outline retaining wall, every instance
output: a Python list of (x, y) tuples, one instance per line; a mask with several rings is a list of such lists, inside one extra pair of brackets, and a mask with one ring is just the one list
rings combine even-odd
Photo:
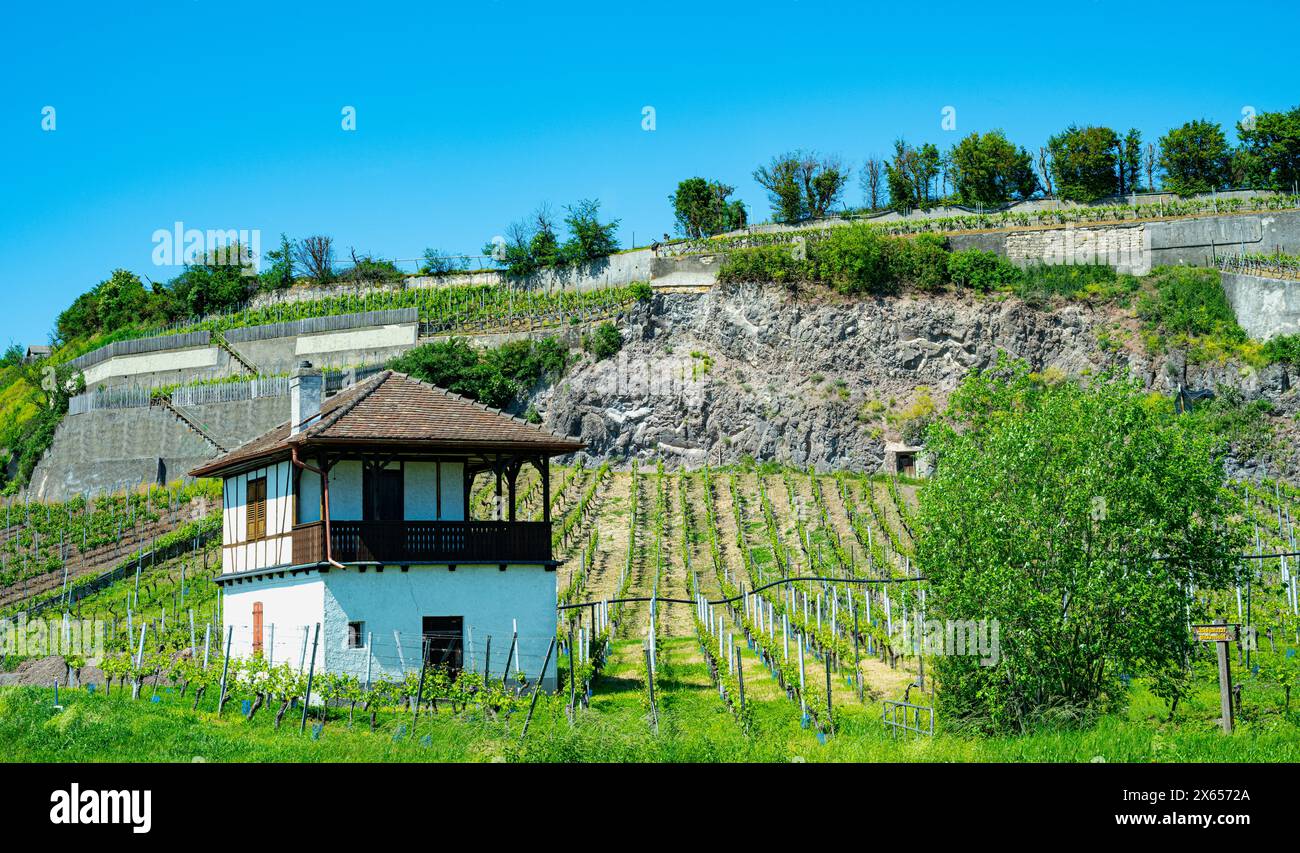
[(1224, 272), (1220, 277), (1229, 303), (1240, 324), (1250, 337), (1265, 340), (1281, 335), (1300, 335), (1300, 281)]
[(1107, 263), (1123, 272), (1146, 274), (1151, 268), (1164, 265), (1210, 266), (1217, 255), (1273, 252), (1300, 253), (1300, 211), (1273, 211), (1137, 223), (1027, 228), (1004, 231), (949, 235), (949, 244), (955, 250), (975, 248), (996, 252), (1020, 263)]
[[(160, 459), (166, 481), (184, 478), (190, 469), (214, 457), (218, 451), (163, 408), (103, 410), (65, 418), (59, 426), (53, 444), (34, 471), (30, 490), (33, 500), (65, 500), (74, 495), (114, 490), (158, 480)], [(185, 409), (205, 430), (226, 448), (233, 448), (289, 420), (289, 397), (273, 397), (198, 406)]]

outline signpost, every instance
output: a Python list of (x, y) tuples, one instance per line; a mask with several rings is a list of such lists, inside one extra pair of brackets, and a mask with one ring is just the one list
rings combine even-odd
[(1216, 644), (1221, 700), (1221, 723), (1224, 733), (1231, 734), (1233, 730), (1233, 715), (1231, 678), (1227, 644), (1236, 641), (1239, 626), (1235, 624), (1225, 624), (1223, 620), (1218, 620), (1213, 624), (1192, 626), (1196, 640), (1200, 642), (1212, 642)]

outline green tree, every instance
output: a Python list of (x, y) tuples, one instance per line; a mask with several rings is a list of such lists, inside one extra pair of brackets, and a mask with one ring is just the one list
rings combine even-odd
[(1234, 555), (1244, 543), (1240, 525), (1229, 523), (1239, 503), (1222, 485), (1223, 442), (1173, 415), (1171, 407), (1150, 405), (1138, 381), (1108, 375), (1085, 382), (1049, 382), (1004, 358), (993, 371), (972, 373), (951, 397), (947, 419), (929, 428), (927, 444), (937, 460), (935, 478), (921, 494), (917, 566), (929, 580), (926, 617), (944, 624), (986, 619), (999, 630), (997, 655), (940, 655), (935, 662), (941, 716), (991, 731), (1022, 731), (1043, 723), (1077, 722), (1124, 703), (1120, 674), (1147, 675), (1180, 667), (1189, 652), (1188, 619), (1204, 616), (1195, 593), (1228, 587), (1234, 579)]
[(890, 198), (890, 207), (900, 211), (913, 208), (925, 209), (931, 206), (933, 184), (940, 171), (941, 156), (936, 146), (927, 142), (919, 148), (911, 147), (903, 138), (895, 141), (894, 156), (885, 164), (886, 182)]
[(947, 158), (957, 200), (964, 205), (997, 205), (1016, 199), (1026, 199), (1038, 189), (1038, 183), (1030, 155), (1024, 148), (1016, 148), (1000, 129), (983, 134), (972, 133), (953, 146)]
[(1119, 185), (1117, 151), (1120, 138), (1109, 128), (1096, 126), (1082, 127), (1072, 125), (1064, 131), (1049, 138), (1048, 144), (1051, 160), (1051, 170), (1057, 194), (1064, 199), (1091, 203), (1100, 198), (1116, 194)]
[(1118, 144), (1117, 151), (1117, 168), (1118, 190), (1121, 195), (1135, 193), (1139, 189), (1143, 150), (1141, 132), (1135, 128), (1130, 128)]
[(1245, 122), (1238, 125), (1247, 177), (1253, 186), (1293, 192), (1300, 181), (1300, 105), (1285, 112), (1263, 112), (1254, 117), (1253, 126), (1247, 126)]
[(823, 157), (814, 152), (793, 151), (773, 158), (768, 165), (759, 167), (753, 174), (754, 180), (767, 190), (774, 219), (779, 222), (792, 223), (806, 219), (824, 217), (841, 198), (844, 186), (849, 178), (849, 171), (836, 157)]
[[(236, 245), (222, 250), (215, 250), (205, 254), (200, 262), (189, 266), (169, 285), (182, 304), (185, 312), (191, 315), (200, 315), (233, 309), (244, 302), (255, 279), (244, 275), (244, 268), (239, 262), (240, 248)], [(104, 301), (101, 296), (101, 312), (107, 328), (117, 328), (116, 324), (108, 327), (108, 316), (103, 310)]]
[(1207, 192), (1221, 188), (1228, 182), (1231, 153), (1220, 125), (1206, 120), (1193, 120), (1171, 130), (1159, 140), (1160, 152), (1158, 163), (1165, 172), (1165, 187), (1171, 191), (1184, 196)]
[(585, 199), (565, 208), (567, 215), (564, 221), (570, 232), (570, 239), (565, 242), (560, 253), (563, 262), (574, 264), (586, 263), (604, 258), (617, 251), (619, 246), (616, 234), (620, 220), (602, 223), (599, 216), (600, 201), (593, 199)]
[(266, 262), (265, 268), (259, 273), (260, 287), (265, 290), (287, 289), (292, 286), (294, 279), (294, 267), (295, 245), (282, 232), (279, 246), (266, 252), (264, 258)]
[(699, 177), (692, 177), (680, 182), (676, 190), (669, 198), (673, 206), (677, 229), (684, 235), (691, 238), (698, 238), (745, 227), (747, 216), (743, 203), (738, 200), (728, 201), (728, 197), (734, 192), (734, 187)]
[(148, 295), (140, 278), (135, 274), (123, 269), (113, 270), (108, 279), (100, 283), (96, 289), (96, 296), (100, 329), (107, 331), (114, 330), (138, 321), (148, 313)]
[(433, 248), (426, 248), (423, 253), (423, 259), (419, 271), (422, 275), (440, 276), (449, 274), (465, 268), (465, 259), (455, 257)]
[(558, 378), (568, 365), (568, 351), (559, 340), (553, 337), (538, 341), (522, 340), (481, 351), (463, 338), (453, 338), (417, 347), (390, 362), (389, 367), (496, 408), (507, 408), (524, 392), (541, 380)]

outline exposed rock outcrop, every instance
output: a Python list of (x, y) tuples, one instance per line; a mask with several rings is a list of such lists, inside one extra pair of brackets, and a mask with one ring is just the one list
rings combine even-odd
[(882, 463), (885, 440), (896, 435), (906, 406), (925, 394), (938, 406), (970, 370), (994, 365), (1000, 351), (1024, 360), (1036, 371), (1052, 369), (1073, 375), (1125, 366), (1156, 392), (1172, 395), (1180, 382), (1197, 389), (1231, 385), (1250, 399), (1263, 396), (1295, 411), (1294, 380), (1280, 366), (1256, 371), (1233, 364), (1184, 365), (1178, 357), (1152, 359), (1140, 345), (1136, 323), (1127, 311), (1074, 304), (1042, 311), (1010, 297), (922, 296), (880, 299), (794, 298), (778, 287), (720, 286), (701, 294), (662, 294), (636, 308), (621, 325), (626, 345), (616, 358), (581, 363), (556, 385), (539, 391), (531, 401), (553, 427), (584, 438), (589, 459), (663, 458), (667, 464), (735, 463), (746, 455), (804, 466), (874, 470)]

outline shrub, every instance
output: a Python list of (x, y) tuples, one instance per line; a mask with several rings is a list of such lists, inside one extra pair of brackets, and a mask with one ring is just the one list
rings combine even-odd
[(859, 224), (832, 229), (825, 238), (814, 243), (808, 248), (813, 279), (834, 287), (843, 293), (893, 293), (898, 291), (898, 283), (891, 278), (888, 258), (887, 239), (868, 226)]
[(1274, 338), (1265, 343), (1263, 353), (1270, 363), (1282, 363), (1300, 367), (1300, 335), (1287, 335)]
[(1149, 407), (1139, 382), (1105, 377), (1083, 384), (1067, 381), (1052, 386), (1033, 379), (1025, 365), (1001, 363), (993, 371), (971, 374), (950, 399), (950, 424), (932, 425), (926, 437), (938, 463), (933, 483), (922, 491), (916, 566), (929, 580), (928, 613), (940, 623), (987, 619), (1001, 637), (986, 655), (937, 655), (935, 665), (941, 714), (991, 731), (1019, 732), (1053, 720), (1082, 719), (1124, 702), (1120, 672), (1147, 677), (1181, 664), (1190, 653), (1187, 622), (1209, 617), (1199, 592), (1230, 587), (1235, 574), (1234, 555), (1244, 543), (1244, 528), (1230, 522), (1241, 502), (1222, 486), (1224, 442), (1166, 408)]
[(514, 341), (496, 348), (480, 351), (463, 338), (452, 338), (418, 347), (391, 361), (388, 367), (497, 408), (507, 408), (526, 390), (543, 379), (555, 379), (568, 366), (568, 353), (556, 338), (547, 338), (540, 341)]
[(795, 259), (788, 247), (769, 245), (729, 252), (719, 270), (719, 280), (725, 282), (771, 282), (792, 286), (807, 278), (805, 263)]
[(1217, 270), (1181, 267), (1158, 268), (1148, 280), (1149, 288), (1138, 298), (1137, 315), (1147, 323), (1149, 328), (1162, 330), (1167, 334), (1186, 337), (1211, 336), (1220, 337), (1231, 344), (1246, 341), (1246, 335), (1237, 322), (1221, 285), (1220, 275)]
[(649, 301), (653, 295), (653, 289), (648, 283), (638, 281), (631, 284), (628, 289), (630, 295), (637, 301), (642, 302)]
[(1069, 264), (1059, 265), (1035, 264), (1021, 270), (1013, 286), (1015, 293), (1030, 303), (1040, 302), (1053, 297), (1084, 299), (1095, 297), (1106, 299), (1124, 296), (1136, 290), (1139, 282), (1134, 276), (1116, 273), (1108, 264)]
[(597, 360), (602, 360), (616, 354), (621, 350), (623, 343), (621, 335), (615, 325), (611, 322), (604, 322), (589, 335), (584, 338), (583, 345), (585, 350), (591, 354)]
[(1009, 260), (993, 252), (977, 249), (966, 249), (951, 254), (947, 260), (947, 272), (953, 282), (961, 286), (984, 292), (1013, 286), (1021, 276), (1021, 271)]
[(939, 290), (949, 279), (948, 264), (950, 255), (945, 238), (935, 234), (921, 234), (911, 238), (892, 238), (887, 241), (889, 274), (896, 288), (904, 284), (930, 291)]

